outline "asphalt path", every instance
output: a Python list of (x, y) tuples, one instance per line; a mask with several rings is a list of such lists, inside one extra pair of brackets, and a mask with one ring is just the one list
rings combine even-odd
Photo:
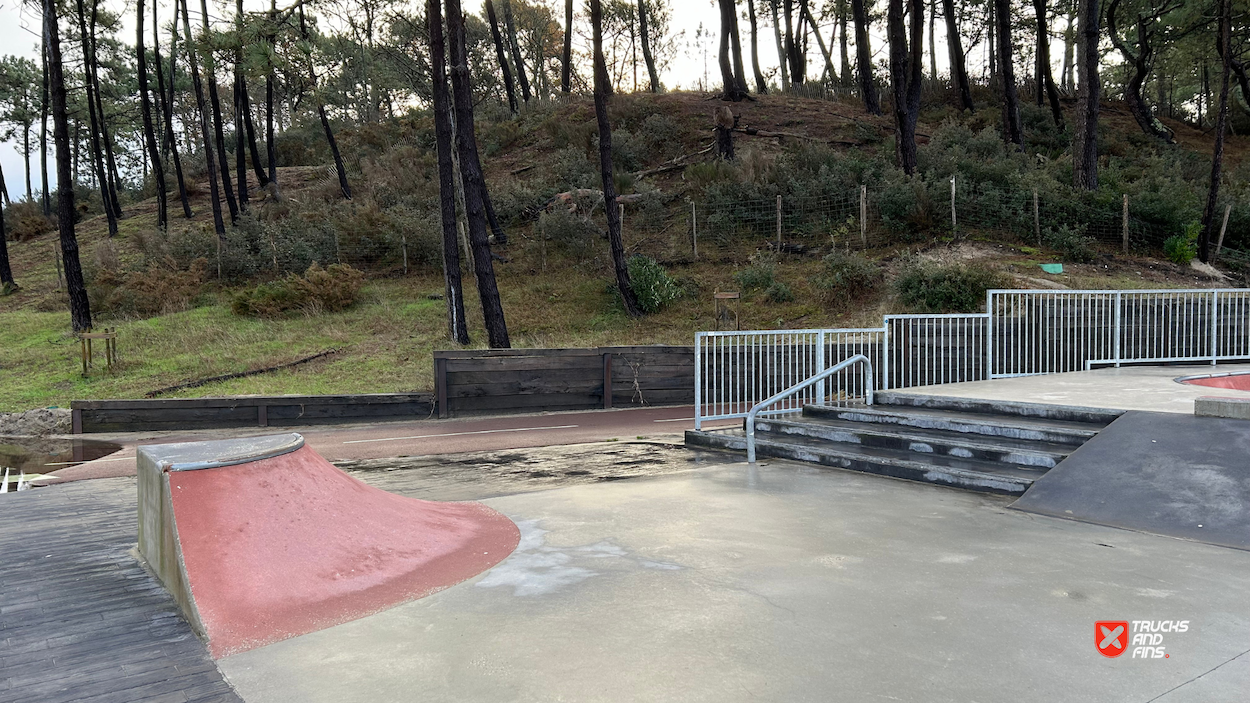
[[(550, 413), (439, 420), (402, 421), (367, 424), (298, 427), (242, 428), (164, 433), (117, 433), (85, 436), (119, 443), (122, 449), (109, 456), (50, 472), (59, 482), (97, 478), (132, 476), (136, 471), (135, 458), (136, 448), (143, 445), (260, 435), (294, 431), (303, 434), (306, 444), (330, 461), (376, 459), (575, 444), (643, 438), (679, 440), (681, 433), (693, 427), (693, 406)], [(705, 428), (739, 426), (741, 421), (718, 421), (705, 424)]]

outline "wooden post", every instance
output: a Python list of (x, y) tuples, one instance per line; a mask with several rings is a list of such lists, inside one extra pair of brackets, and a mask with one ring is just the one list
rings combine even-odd
[(692, 258), (696, 261), (698, 257), (697, 242), (697, 212), (695, 203), (692, 200), (691, 205), (691, 220)]
[(866, 185), (861, 185), (860, 192), (860, 218), (861, 244), (863, 248), (867, 248), (866, 229), (867, 216), (866, 193)]
[(1211, 264), (1214, 264), (1218, 258), (1221, 250), (1230, 216), (1232, 204), (1227, 204), (1218, 238), (1217, 248), (1212, 258)]
[(57, 274), (57, 290), (60, 291), (65, 287), (64, 280), (64, 276), (62, 270), (61, 252), (58, 246), (54, 244), (53, 246), (55, 267)]
[(401, 243), (403, 258), (403, 272), (405, 276), (409, 274), (408, 259), (408, 251), (406, 237), (406, 233), (401, 236)]
[(958, 236), (956, 210), (956, 177), (952, 176), (950, 180), (951, 187), (950, 190), (950, 208), (952, 228), (952, 234), (956, 237)]
[(268, 427), (267, 410), (267, 405), (261, 403), (257, 405), (258, 427)]
[(1039, 195), (1037, 189), (1033, 189), (1033, 209), (1035, 236), (1039, 246), (1041, 245), (1042, 241), (1040, 226), (1039, 201)]
[(780, 253), (782, 241), (782, 196), (778, 195), (776, 199), (776, 221), (777, 243), (777, 251)]
[(612, 352), (604, 352), (602, 355), (603, 381), (604, 386), (603, 395), (603, 409), (612, 409)]
[(434, 359), (434, 366), (436, 390), (436, 401), (439, 419), (443, 419), (449, 417), (447, 380), (447, 360), (436, 356)]
[(88, 351), (86, 338), (80, 336), (80, 348), (82, 363), (82, 372), (85, 377), (87, 375), (88, 367)]
[(216, 241), (217, 274), (218, 281), (220, 281), (222, 277), (222, 265), (221, 238), (217, 236)]
[(1129, 250), (1129, 198), (1128, 194), (1124, 194), (1123, 198), (1122, 219), (1122, 250), (1124, 254), (1128, 254)]

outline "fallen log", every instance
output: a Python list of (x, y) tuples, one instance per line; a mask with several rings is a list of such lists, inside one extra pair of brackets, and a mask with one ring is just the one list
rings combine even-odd
[(182, 383), (150, 391), (144, 394), (144, 398), (154, 398), (164, 394), (203, 386), (212, 383), (257, 375), (291, 368), (338, 353), (339, 349), (331, 349), (292, 362), (259, 369), (216, 376)]

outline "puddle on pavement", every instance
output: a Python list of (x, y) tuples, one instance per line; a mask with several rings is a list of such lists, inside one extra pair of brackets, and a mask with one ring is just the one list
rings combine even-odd
[(122, 447), (113, 443), (94, 440), (76, 439), (72, 440), (23, 437), (0, 437), (0, 481), (3, 481), (4, 473), (8, 469), (8, 491), (15, 491), (20, 476), (25, 475), (25, 480), (84, 462), (100, 458), (118, 451)]
[(429, 456), (334, 462), (341, 469), (374, 486), (391, 492), (435, 500), (470, 500), (577, 485), (665, 475), (725, 461), (724, 455), (689, 449), (681, 445), (653, 442), (611, 442), (601, 443)]

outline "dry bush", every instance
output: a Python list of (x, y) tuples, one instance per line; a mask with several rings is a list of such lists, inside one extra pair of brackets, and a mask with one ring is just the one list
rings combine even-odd
[[(127, 315), (152, 315), (167, 314), (188, 309), (203, 292), (208, 262), (202, 258), (192, 261), (188, 268), (182, 270), (169, 258), (159, 262), (152, 262), (143, 270), (123, 271), (118, 267), (99, 266), (92, 274), (89, 292), (93, 307), (102, 312), (116, 316)], [(96, 247), (97, 259), (101, 258), (101, 252), (106, 247)]]
[(297, 311), (314, 314), (324, 311), (335, 312), (348, 308), (355, 302), (360, 289), (364, 282), (364, 273), (345, 264), (335, 264), (324, 269), (314, 262), (302, 276), (291, 274), (284, 278), (241, 291), (232, 299), (231, 310), (238, 315), (265, 317), (275, 317)]
[(24, 242), (54, 231), (55, 227), (55, 219), (44, 216), (39, 205), (34, 202), (19, 202), (10, 204), (6, 209), (5, 216), (5, 222), (12, 239), (18, 242)]

